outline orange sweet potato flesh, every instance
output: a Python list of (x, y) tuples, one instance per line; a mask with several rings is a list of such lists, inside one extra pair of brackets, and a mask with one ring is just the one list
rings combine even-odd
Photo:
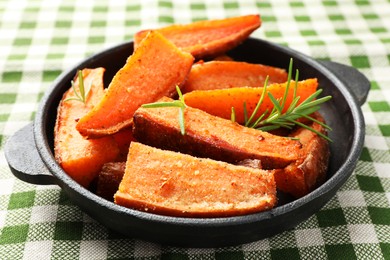
[[(203, 110), (213, 115), (227, 119), (231, 119), (231, 110), (234, 106), (236, 114), (236, 122), (240, 123), (244, 123), (244, 113), (243, 104), (246, 103), (246, 107), (249, 115), (251, 115), (255, 108), (262, 94), (263, 88), (240, 87), (242, 88), (235, 88), (211, 90), (204, 90), (194, 91), (184, 94), (185, 103), (189, 106)], [(297, 96), (300, 96), (300, 103), (316, 91), (318, 86), (317, 79), (314, 78), (301, 81), (298, 82), (297, 92)], [(276, 99), (283, 97), (287, 83), (274, 83), (267, 87), (268, 92), (271, 92)], [(263, 112), (272, 110), (273, 104), (267, 94), (264, 100), (258, 111), (257, 116), (260, 116)], [(295, 82), (291, 81), (285, 107), (285, 111), (291, 103), (293, 96), (293, 90)]]
[[(189, 52), (197, 59), (214, 57), (223, 54), (227, 51), (232, 49), (249, 37), (249, 35), (261, 25), (261, 20), (259, 15), (247, 15), (218, 20), (214, 20), (200, 21), (185, 25), (173, 25), (155, 30), (161, 33), (170, 40), (177, 46), (185, 51)], [(151, 30), (144, 30), (135, 34), (134, 39), (135, 48), (137, 48), (141, 41)]]
[[(301, 197), (307, 194), (324, 182), (328, 166), (330, 152), (329, 149), (328, 141), (319, 136), (311, 131), (301, 127), (296, 128), (289, 136), (296, 138), (298, 138), (302, 146), (299, 158), (294, 162), (283, 169), (278, 169), (275, 173), (275, 179), (278, 189), (284, 192), (292, 195), (297, 198)], [(315, 122), (308, 123), (308, 125), (321, 133), (326, 134), (326, 131), (323, 126)], [(318, 112), (312, 115), (316, 119), (321, 122), (325, 122), (323, 118)]]
[(84, 136), (91, 138), (101, 137), (115, 133), (122, 129), (131, 126), (133, 113), (141, 104), (153, 102), (163, 96), (170, 96), (176, 93), (175, 86), (183, 83), (193, 63), (193, 57), (188, 53), (181, 51), (158, 32), (151, 32), (140, 44), (138, 48), (128, 59), (126, 64), (117, 73), (112, 80), (103, 98), (90, 112), (80, 119), (76, 126), (78, 131)]
[[(76, 100), (66, 100), (75, 97), (72, 87), (64, 94), (58, 108), (57, 117), (54, 134), (54, 151), (56, 160), (67, 174), (84, 187), (88, 187), (91, 182), (97, 175), (104, 163), (115, 160), (119, 154), (118, 146), (113, 137), (108, 137), (92, 140), (85, 140), (76, 129), (76, 123), (78, 119), (86, 114), (93, 106), (97, 104), (104, 94), (103, 81), (103, 75), (105, 70), (102, 68), (95, 69), (83, 69), (84, 86), (91, 86), (87, 97), (86, 104)], [(77, 78), (75, 81), (75, 89), (78, 90), (79, 82)]]
[(118, 190), (114, 197), (117, 204), (131, 208), (163, 215), (187, 217), (222, 217), (242, 215), (268, 210), (276, 205), (276, 188), (272, 172), (235, 165), (209, 159), (201, 159), (189, 155), (158, 149), (135, 142), (131, 142), (125, 173)]
[[(135, 138), (140, 142), (156, 147), (190, 154), (195, 156), (213, 159), (228, 162), (233, 164), (246, 159), (257, 159), (261, 161), (261, 165), (266, 169), (282, 168), (294, 161), (298, 158), (300, 147), (299, 142), (288, 138), (273, 135), (269, 133), (245, 127), (222, 118), (211, 115), (201, 110), (189, 107), (185, 108), (184, 112), (186, 133), (183, 136), (180, 131), (178, 117), (178, 108), (144, 108), (140, 107), (134, 115), (134, 126), (133, 130)], [(173, 100), (168, 98), (163, 98), (159, 101), (168, 101)]]
[(221, 89), (239, 87), (263, 87), (266, 77), (269, 76), (268, 82), (269, 84), (286, 82), (288, 74), (284, 69), (274, 67), (260, 64), (253, 64), (245, 62), (231, 61), (211, 61), (193, 65), (187, 80), (183, 87), (182, 93), (198, 90), (206, 90)]

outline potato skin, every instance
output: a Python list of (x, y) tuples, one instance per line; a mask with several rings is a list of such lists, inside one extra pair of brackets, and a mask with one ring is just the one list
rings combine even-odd
[[(282, 191), (290, 194), (297, 198), (304, 196), (316, 188), (324, 182), (326, 178), (330, 154), (329, 144), (328, 141), (322, 138), (316, 134), (302, 127), (298, 127), (297, 129), (291, 132), (289, 136), (298, 138), (302, 145), (301, 153), (299, 159), (289, 165), (283, 169), (278, 169), (275, 173), (275, 178), (278, 188)], [(326, 134), (326, 130), (320, 124), (313, 122), (307, 124), (321, 133)], [(313, 114), (314, 118), (324, 123), (323, 117), (318, 112)]]

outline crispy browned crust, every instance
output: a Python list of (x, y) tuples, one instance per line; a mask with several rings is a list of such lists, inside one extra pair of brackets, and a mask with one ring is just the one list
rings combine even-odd
[[(304, 128), (299, 127), (289, 135), (292, 137), (298, 138), (302, 145), (301, 153), (299, 158), (296, 162), (292, 163), (285, 168), (275, 171), (275, 178), (278, 188), (282, 191), (290, 194), (296, 197), (301, 197), (309, 193), (325, 181), (327, 172), (330, 153), (328, 141), (322, 138), (316, 134)], [(308, 124), (318, 131), (326, 134), (326, 130), (318, 123), (313, 122)], [(323, 118), (318, 112), (313, 115), (317, 120), (324, 122)]]
[(203, 159), (171, 151), (162, 150), (135, 142), (131, 142), (125, 173), (115, 197), (115, 203), (130, 208), (165, 215), (191, 217), (219, 217), (241, 215), (268, 210), (276, 205), (276, 188), (273, 173), (269, 171), (234, 165), (209, 159)]
[(103, 165), (102, 169), (99, 174), (97, 180), (96, 194), (110, 201), (114, 201), (114, 195), (118, 189), (120, 183), (123, 177), (125, 170), (126, 162), (110, 162)]
[[(177, 108), (139, 108), (134, 115), (134, 125), (133, 132), (136, 139), (140, 142), (156, 147), (185, 153), (200, 157), (234, 163), (248, 159), (259, 159), (264, 169), (271, 169), (282, 168), (294, 161), (298, 159), (301, 147), (299, 142), (283, 137), (277, 136), (257, 130), (244, 127), (231, 121), (214, 116), (195, 108), (187, 107), (185, 110), (185, 124), (186, 134), (182, 135), (180, 131)], [(165, 98), (159, 101), (170, 101), (171, 99)]]

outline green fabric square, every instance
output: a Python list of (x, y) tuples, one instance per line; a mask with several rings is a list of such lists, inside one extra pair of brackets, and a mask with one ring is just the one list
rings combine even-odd
[(126, 26), (139, 26), (141, 24), (140, 20), (126, 20), (125, 23)]
[(325, 245), (325, 247), (328, 257), (328, 259), (340, 259), (347, 260), (351, 259), (352, 260), (357, 259), (354, 249), (352, 244), (341, 244), (337, 245)]
[(373, 224), (380, 225), (390, 225), (390, 208), (371, 207), (368, 207), (368, 210)]
[(59, 9), (60, 12), (70, 13), (74, 12), (75, 8), (74, 6), (60, 6)]
[(129, 12), (133, 11), (137, 11), (141, 10), (141, 6), (137, 4), (135, 4), (127, 3), (126, 10), (127, 11), (131, 11)]
[(223, 4), (225, 9), (238, 9), (239, 7), (238, 3), (236, 2), (228, 2)]
[(26, 241), (28, 233), (29, 225), (25, 224), (26, 225), (7, 226), (3, 228), (1, 233), (0, 240), (0, 244), (5, 244), (22, 243)]
[(370, 155), (369, 151), (365, 146), (362, 150), (361, 154), (359, 159), (363, 161), (370, 162), (372, 162), (372, 159)]
[(26, 55), (24, 54), (11, 54), (8, 56), (8, 60), (22, 60), (26, 59)]
[(338, 208), (334, 209), (322, 210), (316, 214), (319, 226), (322, 227), (328, 227), (335, 226), (344, 225), (346, 224), (346, 220), (343, 213), (342, 209)]
[(355, 3), (359, 6), (363, 6), (370, 5), (370, 1), (364, 0), (356, 0)]
[(374, 27), (369, 29), (371, 30), (371, 31), (376, 34), (385, 33), (387, 33), (387, 29), (383, 27)]
[(58, 20), (60, 21), (56, 21), (55, 27), (58, 28), (71, 28), (72, 24), (72, 22), (70, 21), (66, 21)]
[[(0, 104), (11, 104), (15, 103), (16, 99), (16, 94), (9, 93), (5, 93), (0, 95)], [(9, 114), (6, 114), (8, 119)]]
[(325, 45), (324, 41), (320, 40), (309, 40), (308, 43), (309, 45), (314, 46), (321, 46)]
[(350, 59), (353, 67), (358, 68), (368, 68), (370, 67), (370, 63), (367, 56), (351, 56)]
[(14, 43), (13, 41), (13, 45), (18, 46), (24, 46), (31, 45), (32, 41), (32, 39), (30, 38), (15, 38)]
[(25, 192), (15, 193), (11, 194), (8, 207), (9, 210), (17, 209), (22, 208), (32, 207), (34, 204), (35, 195), (35, 191), (28, 191), (30, 192)]
[(295, 20), (298, 22), (310, 22), (311, 20), (309, 16), (303, 15), (299, 15), (301, 16), (295, 16)]
[(93, 11), (94, 13), (99, 12), (106, 12), (108, 11), (108, 7), (106, 6), (94, 6)]
[(280, 31), (266, 31), (265, 33), (266, 37), (271, 37), (269, 38), (276, 37), (280, 37), (282, 36)]
[(313, 30), (309, 30), (310, 29), (306, 30), (302, 30), (300, 31), (303, 37), (304, 36), (316, 36), (317, 34), (317, 32)]
[(215, 255), (215, 259), (219, 259), (223, 260), (228, 259), (243, 259), (244, 257), (244, 255), (242, 251), (227, 251), (225, 252), (216, 252)]
[(328, 18), (332, 21), (341, 21), (345, 20), (344, 16), (343, 15), (335, 14), (331, 14), (333, 15), (328, 15)]
[(20, 27), (20, 29), (32, 29), (36, 27), (36, 22), (28, 21), (24, 22), (21, 22)]
[(91, 23), (91, 27), (105, 27), (107, 24), (107, 22), (102, 20), (100, 21), (92, 21)]
[(159, 22), (162, 23), (167, 23), (171, 24), (175, 22), (174, 21), (173, 17), (169, 16), (159, 16), (158, 19)]
[(337, 6), (338, 5), (337, 1), (331, 0), (328, 1), (326, 0), (324, 2), (323, 0), (323, 5), (326, 6), (332, 7), (333, 6)]
[(65, 55), (64, 53), (48, 53), (47, 56), (48, 59), (63, 59)]
[(56, 45), (64, 45), (68, 44), (69, 38), (67, 37), (55, 37), (51, 40), (51, 44)]
[(169, 1), (164, 1), (160, 0), (158, 3), (159, 8), (160, 7), (167, 8), (173, 8), (173, 3)]
[(378, 192), (383, 192), (384, 190), (380, 182), (380, 179), (377, 177), (368, 176), (360, 175), (356, 175), (357, 181), (358, 179), (359, 186), (363, 191)]
[(280, 259), (281, 260), (289, 259), (290, 260), (296, 259), (300, 259), (299, 251), (298, 248), (281, 248), (279, 249), (272, 249), (271, 252), (271, 259), (276, 260)]
[(16, 71), (11, 71), (9, 72), (4, 72), (2, 75), (2, 82), (8, 82), (6, 83), (13, 82), (20, 82), (22, 77), (22, 72)]
[(348, 35), (352, 34), (351, 30), (350, 29), (342, 28), (340, 29), (335, 29), (335, 32), (340, 35)]
[(55, 80), (61, 73), (62, 72), (58, 70), (46, 71), (46, 69), (43, 73), (42, 81), (43, 80), (45, 82), (51, 82)]
[(368, 103), (372, 111), (375, 112), (386, 111), (390, 111), (390, 106), (388, 102), (382, 101), (372, 101)]
[(206, 8), (205, 4), (201, 3), (191, 3), (190, 5), (190, 9), (193, 10), (205, 10)]
[(296, 8), (300, 7), (304, 7), (304, 4), (301, 2), (297, 1), (293, 1), (289, 3), (291, 7)]
[(259, 8), (270, 8), (272, 7), (270, 2), (256, 1), (256, 6)]
[(380, 247), (383, 255), (386, 260), (390, 259), (390, 243), (380, 243)]
[(344, 42), (349, 45), (360, 45), (363, 43), (358, 39), (345, 39)]
[(378, 15), (373, 13), (370, 13), (366, 14), (362, 14), (363, 18), (366, 20), (370, 20), (379, 19)]
[(103, 36), (93, 36), (88, 38), (88, 43), (92, 44), (97, 43), (104, 43), (105, 39), (105, 37)]
[(82, 238), (83, 223), (81, 222), (76, 222), (58, 221), (60, 222), (56, 222), (55, 226), (54, 237), (55, 240), (81, 240)]
[(277, 21), (275, 16), (271, 16), (265, 15), (261, 17), (262, 21), (265, 22), (275, 22)]

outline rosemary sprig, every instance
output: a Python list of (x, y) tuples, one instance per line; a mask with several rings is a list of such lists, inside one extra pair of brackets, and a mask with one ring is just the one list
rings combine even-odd
[[(281, 99), (276, 99), (269, 91), (267, 94), (274, 106), (270, 113), (267, 109), (253, 122), (254, 118), (257, 113), (259, 108), (263, 102), (267, 88), (268, 79), (266, 79), (260, 99), (250, 117), (244, 116), (244, 125), (248, 127), (264, 131), (269, 131), (281, 128), (286, 128), (290, 129), (296, 125), (300, 126), (313, 132), (325, 139), (331, 142), (331, 139), (327, 136), (318, 131), (302, 123), (297, 120), (302, 117), (319, 124), (328, 130), (332, 129), (325, 124), (309, 116), (320, 109), (320, 105), (331, 99), (331, 95), (316, 99), (322, 93), (322, 89), (319, 89), (314, 93), (298, 105), (299, 98), (301, 97), (296, 95), (297, 91), (299, 72), (297, 69), (296, 72), (295, 82), (292, 102), (286, 110), (285, 109), (286, 101), (291, 82), (292, 68), (292, 58), (289, 65), (288, 78), (284, 94)], [(243, 105), (244, 115), (248, 114), (245, 102)], [(235, 118), (236, 116), (233, 108), (231, 118)]]
[(86, 104), (86, 100), (90, 91), (91, 86), (90, 85), (86, 91), (83, 78), (82, 70), (78, 70), (77, 75), (79, 83), (79, 92), (76, 90), (75, 83), (72, 79), (71, 84), (71, 85), (75, 95), (75, 97), (68, 98), (64, 100), (65, 102), (70, 100), (74, 100), (79, 101), (85, 104)]
[(177, 86), (176, 85), (176, 90), (179, 96), (179, 100), (174, 100), (170, 102), (157, 102), (153, 103), (145, 104), (142, 105), (143, 108), (149, 108), (168, 107), (178, 107), (179, 109), (179, 123), (182, 136), (183, 134), (184, 136), (186, 132), (185, 130), (185, 126), (184, 111), (187, 106), (184, 101), (184, 99), (181, 91), (179, 87)]

